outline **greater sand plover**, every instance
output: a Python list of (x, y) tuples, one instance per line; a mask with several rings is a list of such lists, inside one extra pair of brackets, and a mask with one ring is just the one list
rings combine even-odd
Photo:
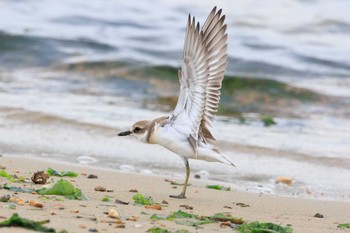
[(210, 131), (214, 116), (217, 111), (222, 83), (227, 64), (227, 37), (225, 19), (225, 15), (221, 15), (222, 10), (217, 11), (216, 7), (214, 7), (201, 30), (198, 23), (189, 14), (184, 44), (184, 54), (181, 69), (178, 73), (180, 84), (180, 92), (177, 104), (171, 115), (157, 118), (153, 120), (145, 120), (139, 121), (132, 125), (131, 129), (117, 134), (121, 136), (133, 135), (142, 142), (153, 144), (158, 144), (177, 154), (183, 158), (186, 168), (186, 177), (181, 194), (169, 196), (175, 198), (185, 198), (190, 172), (188, 159), (197, 159), (212, 162), (219, 162), (234, 166), (233, 162), (229, 158), (224, 155), (218, 147), (214, 145), (216, 140)]

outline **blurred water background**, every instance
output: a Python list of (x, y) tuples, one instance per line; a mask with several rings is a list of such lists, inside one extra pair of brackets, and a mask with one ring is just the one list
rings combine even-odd
[[(188, 13), (193, 14), (202, 24), (214, 5), (222, 8), (228, 25), (229, 43), (229, 62), (227, 76), (224, 83), (222, 100), (214, 131), (219, 143), (237, 165), (235, 169), (224, 165), (192, 161), (193, 174), (198, 174), (208, 182), (223, 182), (234, 188), (257, 192), (350, 201), (350, 26), (350, 1), (338, 0), (282, 0), (278, 1), (232, 0), (214, 1), (192, 0), (90, 1), (70, 0), (18, 1), (2, 0), (0, 4), (0, 154), (32, 156), (75, 163), (87, 164), (130, 172), (173, 176), (181, 178), (185, 175), (182, 160), (159, 146), (144, 145), (129, 138), (117, 138), (117, 132), (128, 128), (136, 120), (152, 118), (168, 114), (176, 102), (179, 86), (176, 76), (176, 71), (181, 63), (184, 35)], [(274, 183), (277, 176), (290, 176), (294, 181), (291, 186)], [(261, 117), (271, 115), (277, 124), (266, 127)]]

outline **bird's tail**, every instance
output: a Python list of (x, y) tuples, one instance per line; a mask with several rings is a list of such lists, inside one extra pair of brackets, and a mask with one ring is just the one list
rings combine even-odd
[(220, 162), (225, 164), (230, 165), (235, 167), (235, 165), (220, 149), (216, 148), (212, 148), (211, 151), (212, 153), (207, 154), (207, 156), (202, 156), (198, 157), (198, 159), (205, 160), (211, 162)]
[(220, 151), (218, 151), (219, 155), (218, 156), (220, 157), (219, 161), (226, 164), (236, 167), (234, 163), (223, 153)]

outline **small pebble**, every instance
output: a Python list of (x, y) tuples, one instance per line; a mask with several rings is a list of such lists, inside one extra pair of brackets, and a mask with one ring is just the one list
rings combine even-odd
[(292, 185), (293, 181), (293, 178), (284, 176), (279, 176), (281, 177), (276, 177), (275, 182), (276, 183), (282, 183), (288, 185)]
[(307, 189), (306, 187), (305, 192), (310, 195), (312, 194), (312, 191), (308, 188)]
[(323, 214), (317, 213), (313, 216), (316, 218), (323, 218), (325, 216), (321, 215)]
[(129, 192), (138, 193), (138, 190), (136, 189), (130, 189)]
[(250, 207), (250, 205), (242, 203), (236, 203), (236, 206), (245, 207)]
[(94, 228), (93, 229), (89, 229), (89, 232), (98, 232), (98, 230)]
[(169, 204), (165, 199), (164, 201), (163, 199), (162, 204), (164, 204), (168, 205)]
[(193, 210), (193, 207), (186, 204), (181, 205), (179, 206), (182, 207), (186, 209)]
[(108, 217), (118, 219), (120, 219), (120, 214), (114, 209), (110, 209), (108, 213)]
[(37, 208), (43, 208), (43, 204), (38, 202), (34, 200), (30, 200), (32, 201), (29, 201), (29, 205)]
[(101, 186), (97, 186), (96, 188), (95, 186), (95, 191), (104, 192), (106, 192), (106, 188), (105, 188)]
[(157, 204), (153, 205), (145, 205), (144, 207), (147, 209), (162, 210), (162, 209), (161, 205)]
[(137, 228), (142, 228), (144, 226), (140, 224), (135, 224), (134, 227)]
[(125, 224), (122, 220), (118, 219), (116, 220), (116, 224)]
[(221, 222), (220, 225), (221, 229), (223, 227), (229, 226), (230, 228), (232, 224), (230, 221), (225, 221), (227, 222)]
[(125, 224), (116, 224), (115, 228), (125, 228)]
[(169, 179), (165, 179), (164, 181), (172, 183), (175, 183), (177, 181)]
[(89, 174), (87, 177), (87, 178), (92, 179), (97, 179), (98, 177), (98, 176), (93, 174)]
[(97, 218), (96, 217), (84, 216), (77, 215), (76, 218), (79, 219), (85, 218), (86, 219), (93, 221), (97, 221)]
[(24, 205), (25, 204), (25, 200), (22, 198), (16, 198), (16, 201), (15, 202), (19, 205)]
[(138, 217), (134, 216), (130, 216), (132, 217), (127, 218), (127, 220), (132, 221), (137, 221)]
[(128, 202), (123, 201), (121, 200), (117, 199), (116, 198), (115, 203), (124, 205), (128, 205), (130, 203)]

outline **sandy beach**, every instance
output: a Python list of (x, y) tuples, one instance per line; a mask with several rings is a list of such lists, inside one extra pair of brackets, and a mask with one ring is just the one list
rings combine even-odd
[[(185, 229), (189, 232), (233, 232), (232, 228), (215, 223), (201, 225), (196, 227), (177, 224), (176, 221), (159, 220), (153, 221), (149, 219), (152, 214), (167, 215), (175, 211), (182, 210), (193, 214), (209, 216), (219, 213), (225, 212), (249, 222), (253, 221), (270, 222), (292, 227), (294, 232), (328, 232), (348, 232), (349, 230), (337, 228), (338, 223), (349, 223), (350, 211), (350, 202), (325, 201), (282, 197), (271, 195), (265, 195), (234, 190), (226, 191), (209, 189), (204, 186), (208, 184), (192, 178), (189, 183), (193, 184), (188, 188), (187, 199), (179, 200), (169, 198), (169, 194), (179, 193), (181, 187), (175, 186), (166, 181), (166, 177), (161, 177), (117, 172), (110, 170), (93, 168), (86, 166), (78, 166), (29, 158), (4, 156), (0, 158), (0, 163), (9, 174), (14, 174), (25, 177), (25, 183), (14, 183), (0, 177), (1, 184), (8, 183), (13, 186), (39, 189), (42, 185), (33, 183), (30, 179), (34, 171), (45, 170), (50, 167), (59, 171), (71, 170), (79, 174), (77, 178), (62, 178), (71, 182), (75, 187), (80, 188), (88, 200), (57, 200), (44, 198), (36, 194), (24, 193), (1, 189), (0, 196), (7, 195), (24, 199), (24, 205), (16, 204), (15, 209), (5, 208), (6, 202), (0, 202), (0, 216), (1, 220), (8, 218), (14, 213), (18, 213), (22, 217), (38, 221), (51, 220), (46, 226), (55, 228), (58, 232), (63, 229), (69, 232), (144, 232), (153, 227), (165, 228), (172, 232), (178, 230)], [(155, 202), (164, 203), (161, 210), (146, 209), (144, 206), (134, 205), (132, 198), (135, 194), (131, 189), (136, 189), (139, 194), (152, 197)], [(119, 213), (121, 221), (108, 217), (106, 213), (111, 209), (115, 209)], [(0, 232), (27, 232), (27, 230), (16, 228), (0, 228)], [(43, 208), (37, 208), (26, 203), (33, 200), (43, 204)], [(99, 186), (106, 188), (109, 192), (94, 191)], [(127, 205), (115, 203), (116, 199), (130, 203)], [(105, 196), (110, 196), (110, 202), (101, 202)], [(90, 179), (86, 177), (90, 174), (96, 175), (98, 179)], [(323, 218), (313, 217), (317, 213), (322, 214)], [(122, 221), (125, 228), (117, 228)], [(59, 177), (52, 178), (57, 181)]]
[[(252, 0), (236, 1), (169, 0), (139, 1), (97, 1), (47, 0), (43, 1), (5, 1), (1, 6), (0, 29), (0, 233), (29, 232), (25, 228), (3, 226), (14, 219), (44, 222), (51, 232), (150, 232), (161, 233), (228, 232), (251, 233), (240, 229), (253, 223), (285, 230), (272, 233), (311, 232), (350, 232), (350, 101), (350, 66), (348, 42), (350, 31), (350, 1), (337, 0), (297, 1)], [(180, 194), (185, 173), (183, 162), (177, 155), (161, 146), (141, 143), (132, 137), (119, 137), (118, 133), (128, 130), (134, 122), (172, 115), (174, 109), (177, 117), (179, 90), (191, 90), (183, 106), (193, 124), (201, 117), (200, 131), (195, 123), (192, 134), (202, 131), (213, 115), (217, 116), (210, 130), (220, 147), (236, 167), (202, 161), (190, 161), (191, 175), (186, 199), (173, 199), (168, 196)], [(185, 28), (189, 13), (203, 26), (202, 32)], [(214, 5), (225, 17), (208, 17), (213, 21), (205, 21)], [(39, 171), (43, 172), (46, 180), (40, 184), (31, 179)], [(72, 171), (71, 176), (62, 175), (61, 171)]]

